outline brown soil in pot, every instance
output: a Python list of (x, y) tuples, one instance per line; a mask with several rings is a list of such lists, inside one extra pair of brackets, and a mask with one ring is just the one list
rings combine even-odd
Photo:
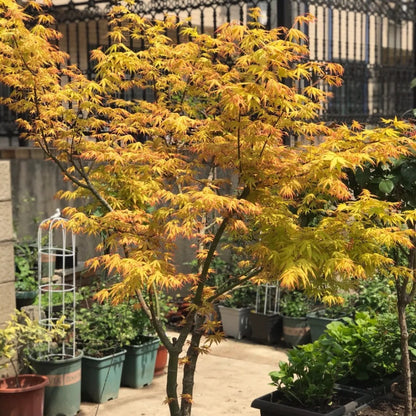
[[(357, 413), (357, 416), (404, 416), (404, 405), (402, 400), (397, 399), (393, 398), (383, 399), (376, 403), (375, 403), (370, 407), (364, 409)], [(416, 411), (415, 406), (413, 412), (414, 414)]]

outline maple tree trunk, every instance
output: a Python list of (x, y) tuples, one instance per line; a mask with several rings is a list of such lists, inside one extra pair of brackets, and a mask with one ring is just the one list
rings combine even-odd
[(195, 325), (191, 337), (190, 344), (187, 351), (187, 359), (184, 367), (182, 392), (181, 411), (181, 416), (191, 416), (194, 384), (194, 379), (197, 361), (199, 356), (199, 349), (200, 343), (203, 333), (201, 327), (205, 319), (203, 316), (197, 315), (195, 321)]
[(408, 333), (406, 319), (406, 311), (405, 313), (406, 305), (398, 297), (398, 317), (401, 336), (401, 340), (400, 345), (402, 360), (402, 370), (403, 382), (405, 398), (405, 409), (404, 416), (412, 416), (412, 397), (411, 374), (410, 361), (408, 341)]
[(179, 362), (179, 352), (175, 351), (170, 348), (169, 351), (166, 388), (167, 398), (171, 416), (180, 416), (180, 409), (177, 394), (177, 381)]

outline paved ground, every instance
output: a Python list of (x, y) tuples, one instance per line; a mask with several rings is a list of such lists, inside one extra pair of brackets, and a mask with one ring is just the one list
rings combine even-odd
[[(201, 356), (197, 366), (193, 411), (192, 416), (226, 416), (230, 415), (249, 416), (259, 416), (259, 410), (250, 407), (253, 399), (269, 392), (274, 388), (269, 385), (270, 379), (267, 374), (277, 368), (277, 363), (286, 358), (285, 349), (256, 344), (246, 340), (238, 341), (227, 337), (220, 345), (213, 346), (210, 354)], [(99, 405), (91, 403), (82, 403), (79, 416), (169, 416), (169, 408), (163, 404), (165, 393), (166, 374), (154, 379), (151, 385), (141, 389), (121, 388), (118, 399)]]

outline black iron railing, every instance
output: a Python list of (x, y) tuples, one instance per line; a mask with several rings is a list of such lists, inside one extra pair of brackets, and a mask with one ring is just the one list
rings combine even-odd
[[(136, 2), (134, 9), (138, 14), (154, 18), (162, 18), (167, 13), (176, 15), (180, 18), (190, 18), (192, 23), (205, 33), (213, 33), (222, 23), (233, 20), (246, 21), (249, 7), (260, 7), (264, 13), (263, 24), (268, 28), (283, 25), (290, 25), (295, 16), (311, 12), (317, 19), (316, 23), (301, 28), (309, 35), (310, 59), (340, 62), (345, 69), (343, 86), (333, 90), (333, 98), (328, 104), (322, 118), (329, 120), (348, 122), (354, 119), (363, 122), (375, 123), (382, 117), (409, 114), (414, 105), (410, 83), (415, 74), (414, 39), (415, 6), (413, 0), (303, 0), (257, 0), (248, 2), (241, 0), (143, 0)], [(66, 4), (53, 6), (52, 12), (56, 19), (56, 27), (64, 34), (59, 46), (71, 54), (71, 63), (76, 64), (89, 76), (93, 76), (93, 67), (89, 59), (90, 50), (108, 43), (106, 14), (114, 1), (89, 0), (77, 2), (72, 0)], [(6, 108), (0, 108), (0, 135), (7, 136), (14, 130), (13, 116)], [(3, 87), (0, 94), (7, 94)]]

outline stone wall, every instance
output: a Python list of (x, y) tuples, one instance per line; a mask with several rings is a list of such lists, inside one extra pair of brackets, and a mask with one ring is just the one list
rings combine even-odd
[[(57, 191), (63, 189), (70, 189), (71, 183), (63, 181), (61, 172), (53, 162), (45, 159), (41, 149), (30, 147), (23, 147), (19, 148), (8, 148), (0, 149), (0, 160), (10, 160), (11, 193), (13, 216), (13, 234), (16, 241), (36, 242), (38, 225), (43, 220), (54, 214), (57, 208), (62, 209), (68, 205), (68, 201), (62, 201), (56, 198)], [(82, 262), (95, 254), (95, 241), (91, 238), (84, 236), (77, 236), (76, 242), (78, 250), (78, 257)]]
[[(0, 326), (3, 326), (4, 322), (8, 320), (13, 312), (15, 305), (14, 278), (14, 264), (13, 241), (12, 212), (11, 186), (10, 167), (10, 162), (0, 160), (0, 250), (0, 292), (1, 296), (0, 307)], [(0, 376), (6, 373), (6, 370), (0, 370)]]
[[(61, 172), (53, 162), (45, 159), (43, 152), (39, 149), (31, 147), (0, 148), (0, 162), (10, 164), (10, 171), (7, 177), (11, 184), (11, 191), (8, 184), (8, 197), (11, 202), (14, 222), (9, 224), (10, 239), (21, 241), (37, 241), (37, 231), (40, 221), (49, 217), (55, 213), (56, 208), (62, 209), (68, 205), (68, 201), (61, 201), (54, 196), (59, 189), (70, 189), (71, 183), (63, 181)], [(78, 260), (82, 262), (96, 255), (95, 247), (97, 241), (89, 236), (76, 235), (76, 242), (78, 253)], [(177, 250), (175, 254), (175, 262), (181, 271), (189, 270), (188, 263), (194, 258), (194, 251), (191, 247), (189, 242), (179, 240), (177, 244)], [(5, 186), (6, 176), (2, 174), (0, 186)], [(3, 320), (0, 315), (0, 325)], [(3, 226), (0, 231), (3, 231)]]

